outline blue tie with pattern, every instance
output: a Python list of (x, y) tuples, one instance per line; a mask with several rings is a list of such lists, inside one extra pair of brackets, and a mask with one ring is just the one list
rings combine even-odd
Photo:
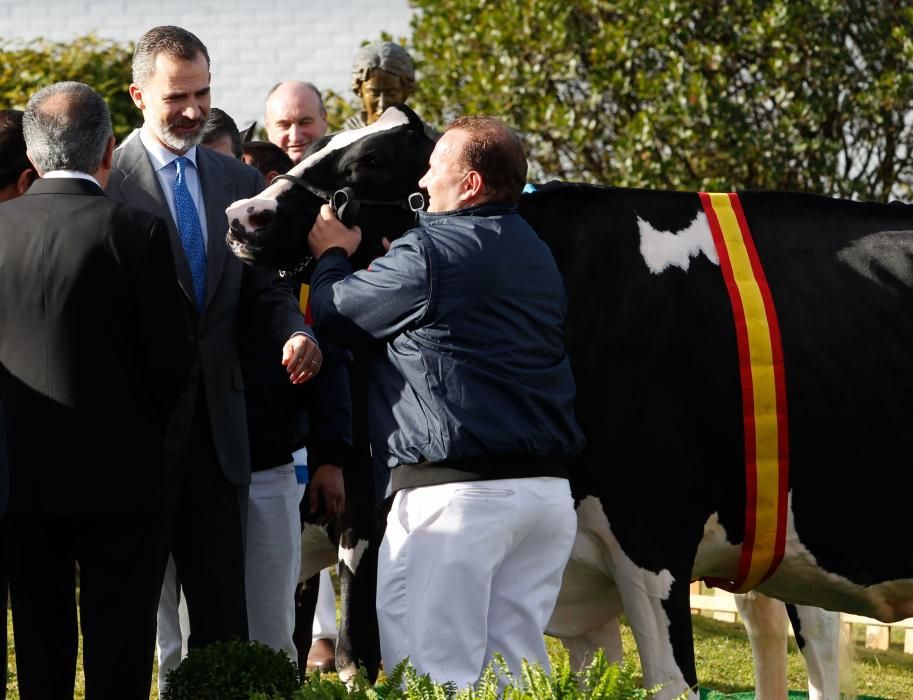
[(179, 157), (174, 160), (176, 171), (176, 175), (174, 183), (174, 198), (178, 229), (191, 272), (198, 309), (202, 310), (206, 293), (206, 253), (199, 216), (186, 183), (186, 176), (187, 158)]

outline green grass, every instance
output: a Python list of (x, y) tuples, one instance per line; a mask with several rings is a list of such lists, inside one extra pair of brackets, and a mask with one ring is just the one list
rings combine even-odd
[[(749, 692), (753, 687), (753, 669), (747, 635), (742, 624), (722, 622), (703, 616), (694, 616), (695, 652), (698, 677), (702, 686), (726, 693)], [(879, 698), (913, 699), (913, 656), (902, 653), (902, 639), (895, 637), (892, 641), (892, 648), (886, 651), (867, 650), (857, 642), (854, 646), (853, 676), (856, 693)], [(794, 643), (790, 639), (788, 653), (788, 686), (790, 690), (807, 691), (807, 680), (804, 663)], [(9, 700), (19, 700), (15, 674), (14, 643), (11, 624), (7, 623), (10, 640), (9, 659)], [(630, 628), (623, 624), (622, 633), (625, 658), (633, 660), (640, 666)], [(75, 700), (84, 700), (80, 655)], [(547, 644), (551, 655), (557, 653), (559, 642), (548, 637)], [(151, 700), (158, 700), (154, 668)]]

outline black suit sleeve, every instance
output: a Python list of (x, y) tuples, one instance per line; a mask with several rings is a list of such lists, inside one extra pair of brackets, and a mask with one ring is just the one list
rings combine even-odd
[(303, 331), (314, 337), (314, 333), (306, 324), (299, 305), (288, 284), (274, 271), (260, 267), (253, 267), (245, 265), (243, 269), (240, 311), (243, 324), (258, 334), (263, 334), (281, 347), (293, 333)]
[(155, 217), (146, 217), (148, 234), (145, 250), (134, 276), (136, 305), (139, 318), (139, 346), (143, 355), (144, 376), (157, 416), (165, 426), (181, 394), (185, 390), (193, 361), (192, 322), (177, 279), (168, 229), (164, 222)]
[(309, 416), (308, 460), (311, 473), (324, 464), (333, 464), (344, 467), (349, 463), (352, 444), (352, 414), (349, 375), (350, 354), (340, 348), (328, 343), (321, 343), (324, 364), (316, 377), (306, 384)]

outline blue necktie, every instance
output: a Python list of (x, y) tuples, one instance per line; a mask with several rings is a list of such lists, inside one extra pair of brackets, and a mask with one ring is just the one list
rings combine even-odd
[(176, 168), (176, 175), (174, 183), (174, 198), (178, 229), (191, 272), (198, 309), (202, 310), (206, 294), (206, 253), (199, 216), (186, 183), (186, 176), (187, 158), (179, 157), (174, 160)]

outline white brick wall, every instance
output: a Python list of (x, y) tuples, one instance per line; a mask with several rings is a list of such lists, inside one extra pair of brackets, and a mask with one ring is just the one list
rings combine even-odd
[(119, 41), (135, 41), (150, 27), (166, 24), (180, 25), (196, 34), (207, 45), (212, 63), (212, 104), (227, 111), (242, 128), (255, 119), (262, 123), (263, 105), (268, 88), (283, 79), (310, 80), (323, 90), (331, 89), (348, 99), (353, 97), (349, 88), (352, 59), (362, 42), (379, 39), (382, 31), (396, 38), (411, 36), (409, 25), (412, 12), (407, 0), (243, 0), (135, 0), (0, 0), (0, 38), (28, 40), (40, 37), (62, 42), (90, 33)]

